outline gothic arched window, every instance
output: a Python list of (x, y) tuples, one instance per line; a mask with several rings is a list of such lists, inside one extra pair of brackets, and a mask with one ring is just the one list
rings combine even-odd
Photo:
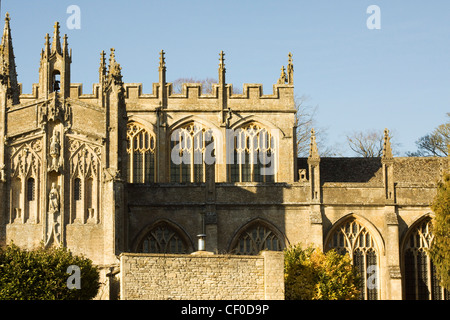
[(177, 254), (186, 254), (189, 250), (189, 246), (186, 241), (182, 236), (179, 231), (169, 224), (165, 222), (162, 222), (155, 225), (143, 238), (138, 246), (138, 252), (143, 253), (154, 253)]
[(142, 126), (136, 123), (129, 123), (127, 126), (127, 142), (128, 164), (127, 168), (128, 178), (128, 182), (133, 183), (151, 183), (155, 182), (155, 172), (156, 168), (155, 163), (155, 159), (156, 141), (154, 136)]
[(261, 127), (258, 124), (252, 123), (238, 129), (234, 133), (234, 149), (233, 158), (229, 166), (230, 182), (274, 182), (274, 178), (277, 164), (275, 160), (276, 152), (276, 146), (275, 139), (266, 129)]
[(74, 200), (81, 200), (82, 198), (82, 193), (81, 180), (80, 178), (76, 178), (74, 181)]
[(265, 250), (278, 251), (282, 251), (284, 247), (284, 243), (278, 234), (274, 230), (264, 223), (255, 222), (244, 228), (233, 241), (231, 247), (231, 251), (233, 254), (244, 255), (257, 255), (260, 251)]
[(34, 201), (35, 199), (35, 182), (34, 178), (29, 178), (27, 181), (27, 200), (30, 201)]
[(170, 182), (204, 182), (206, 165), (208, 163), (212, 164), (214, 160), (215, 143), (212, 131), (197, 123), (192, 123), (174, 130), (171, 135), (170, 162)]
[(361, 277), (360, 294), (360, 300), (377, 300), (379, 297), (379, 281), (378, 277), (379, 273), (378, 262), (378, 256), (373, 237), (365, 227), (359, 224), (357, 220), (353, 218), (341, 224), (334, 232), (328, 243), (327, 249), (335, 249), (339, 254), (344, 254), (348, 253), (359, 273)]
[(440, 286), (435, 267), (430, 258), (428, 251), (432, 243), (434, 237), (431, 230), (431, 219), (426, 217), (422, 222), (412, 229), (407, 238), (404, 247), (405, 294), (407, 300), (449, 300), (450, 296), (449, 292)]

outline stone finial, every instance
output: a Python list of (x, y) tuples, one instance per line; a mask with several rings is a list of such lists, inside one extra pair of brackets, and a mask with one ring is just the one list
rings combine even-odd
[(319, 159), (320, 158), (318, 150), (316, 141), (315, 130), (313, 129), (311, 129), (311, 140), (310, 145), (309, 158), (315, 159)]
[(289, 52), (288, 57), (287, 74), (287, 80), (288, 84), (293, 84), (293, 74), (294, 70), (292, 58), (292, 54), (293, 53)]
[(50, 37), (48, 33), (47, 33), (45, 37), (45, 42), (44, 46), (45, 48), (44, 52), (47, 57), (50, 53)]
[(20, 89), (17, 80), (17, 76), (14, 53), (11, 34), (10, 22), (10, 18), (9, 13), (6, 13), (5, 18), (5, 24), (4, 28), (1, 42), (0, 55), (0, 64), (1, 83), (8, 85), (7, 95), (8, 99), (12, 99), (13, 104), (19, 104), (19, 94)]
[(222, 50), (219, 54), (219, 84), (225, 85), (225, 75), (226, 71), (225, 64), (225, 57), (224, 59), (225, 54)]
[(52, 53), (56, 52), (62, 55), (61, 50), (60, 36), (59, 29), (60, 29), (59, 22), (55, 22), (54, 29), (53, 39), (52, 46)]
[(159, 68), (160, 70), (165, 69), (166, 66), (165, 61), (165, 55), (164, 57), (165, 53), (164, 50), (162, 50), (160, 51), (160, 55)]
[(222, 50), (219, 54), (220, 58), (219, 57), (220, 64), (219, 62), (219, 67), (224, 68), (225, 68), (225, 62), (224, 64), (225, 59), (225, 57), (224, 59), (225, 54)]
[(384, 138), (383, 151), (382, 158), (385, 159), (393, 159), (393, 155), (390, 141), (389, 130), (386, 128), (384, 131)]
[(281, 74), (279, 79), (278, 80), (277, 84), (285, 84), (287, 80), (287, 76), (285, 72), (285, 68), (283, 65), (281, 69)]
[(116, 84), (121, 85), (122, 83), (122, 77), (120, 64), (115, 60), (115, 49), (111, 48), (110, 58), (109, 61), (108, 76), (108, 80), (113, 80), (115, 85)]
[(100, 54), (100, 59), (99, 76), (99, 83), (102, 84), (103, 84), (106, 78), (106, 55), (103, 49)]
[(68, 38), (66, 33), (63, 38), (63, 53), (64, 55), (68, 55), (69, 54), (68, 43)]

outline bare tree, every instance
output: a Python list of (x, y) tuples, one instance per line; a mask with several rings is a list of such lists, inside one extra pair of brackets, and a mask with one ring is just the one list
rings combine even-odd
[(202, 93), (204, 93), (208, 94), (212, 93), (212, 84), (218, 82), (216, 79), (207, 77), (208, 78), (203, 79), (189, 78), (179, 78), (175, 80), (172, 84), (174, 93), (180, 93), (182, 92), (182, 88), (184, 83), (198, 83), (202, 84)]
[(309, 153), (311, 128), (315, 128), (316, 140), (318, 146), (319, 152), (322, 157), (333, 156), (339, 152), (335, 148), (325, 145), (326, 135), (326, 129), (317, 127), (316, 125), (315, 116), (319, 106), (312, 106), (306, 102), (311, 98), (305, 95), (295, 97), (296, 117), (296, 132), (297, 154), (298, 157), (308, 157)]
[[(213, 89), (213, 84), (217, 84), (218, 83), (217, 79), (211, 78), (208, 77), (204, 79), (200, 79), (194, 78), (190, 77), (192, 78), (179, 78), (173, 81), (172, 84), (173, 89), (174, 93), (180, 93), (182, 92), (183, 84), (186, 83), (198, 83), (202, 84), (202, 93), (207, 94), (211, 94)], [(242, 89), (237, 88), (233, 87), (232, 91), (234, 94), (238, 94), (242, 93)]]
[(448, 156), (448, 150), (450, 143), (450, 113), (447, 113), (447, 123), (440, 125), (430, 134), (428, 134), (418, 139), (416, 142), (418, 149), (416, 152), (408, 152), (407, 155), (410, 156), (425, 156), (423, 157), (432, 156), (443, 157)]
[[(356, 131), (351, 134), (347, 135), (347, 142), (351, 150), (359, 156), (366, 157), (381, 157), (383, 152), (384, 138), (384, 131), (370, 130), (366, 131)], [(390, 132), (389, 137), (392, 142), (392, 135)]]

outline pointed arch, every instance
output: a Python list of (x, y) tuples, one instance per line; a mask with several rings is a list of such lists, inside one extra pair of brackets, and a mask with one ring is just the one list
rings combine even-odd
[(188, 116), (176, 122), (170, 126), (168, 141), (170, 141), (169, 160), (170, 158), (169, 174), (171, 182), (179, 182), (183, 183), (198, 182), (205, 182), (206, 169), (206, 165), (219, 164), (221, 157), (221, 148), (216, 148), (216, 146), (221, 146), (223, 141), (221, 131), (214, 125), (200, 117)]
[(194, 247), (192, 241), (186, 232), (177, 224), (167, 219), (160, 219), (143, 228), (133, 242), (133, 252), (144, 253), (186, 254), (192, 252)]
[(441, 286), (439, 280), (435, 267), (429, 255), (429, 250), (432, 245), (434, 239), (434, 235), (432, 231), (432, 219), (434, 214), (429, 212), (416, 219), (407, 230), (401, 242), (401, 264), (404, 276), (403, 288), (405, 300), (450, 300), (450, 293)]
[(228, 251), (233, 254), (242, 255), (257, 255), (261, 250), (282, 251), (288, 242), (284, 234), (272, 223), (262, 218), (255, 218), (248, 222), (237, 230), (231, 240)]
[(282, 135), (283, 139), (286, 135), (284, 131), (279, 127), (271, 122), (259, 116), (252, 114), (241, 118), (230, 126), (230, 129), (234, 130), (241, 127), (245, 126), (251, 123), (257, 123), (261, 126), (271, 130), (276, 129), (274, 130), (279, 130), (279, 131)]
[(240, 127), (235, 127), (228, 132), (227, 141), (227, 152), (228, 178), (230, 182), (275, 182), (278, 164), (278, 149), (280, 138), (278, 129), (268, 128), (255, 121), (250, 120), (243, 123)]
[(198, 123), (205, 127), (206, 127), (214, 131), (215, 133), (220, 132), (220, 128), (217, 125), (201, 116), (193, 115), (189, 115), (184, 117), (173, 122), (168, 128), (168, 132), (171, 132), (177, 129), (187, 125), (190, 123)]
[(363, 217), (350, 213), (338, 220), (333, 226), (329, 232), (325, 240), (325, 251), (333, 249), (342, 254), (348, 254), (359, 272), (361, 276), (360, 291), (360, 300), (378, 300), (380, 296), (380, 281), (379, 276), (380, 256), (384, 254), (384, 244), (381, 236), (375, 226)]
[(143, 183), (147, 184), (156, 182), (156, 168), (157, 170), (156, 161), (156, 137), (153, 131), (146, 129), (148, 128), (138, 122), (132, 121), (127, 123), (127, 153), (128, 157), (127, 168), (127, 181), (130, 183)]

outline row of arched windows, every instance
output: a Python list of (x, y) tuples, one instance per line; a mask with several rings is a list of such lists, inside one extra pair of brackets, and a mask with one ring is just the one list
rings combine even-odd
[[(269, 131), (256, 123), (250, 123), (232, 132), (233, 149), (231, 153), (233, 159), (228, 159), (228, 181), (233, 182), (275, 182), (276, 140)], [(169, 172), (170, 182), (186, 183), (205, 182), (206, 165), (215, 163), (216, 148), (223, 148), (217, 144), (215, 135), (212, 130), (199, 123), (191, 122), (171, 132), (170, 139), (170, 151), (167, 156), (170, 160)], [(146, 184), (156, 182), (156, 136), (139, 123), (132, 122), (127, 125), (127, 145), (128, 161), (127, 170), (128, 182)]]
[[(366, 227), (355, 218), (350, 218), (334, 228), (325, 246), (326, 250), (334, 249), (341, 254), (348, 254), (361, 275), (360, 300), (376, 300), (380, 298), (379, 270), (379, 261), (380, 253), (373, 236)], [(403, 270), (405, 286), (405, 298), (411, 300), (450, 300), (450, 293), (441, 287), (432, 262), (428, 253), (433, 237), (431, 230), (431, 218), (425, 218), (409, 233), (404, 246), (404, 266)], [(255, 220), (242, 228), (234, 238), (229, 247), (229, 252), (233, 254), (255, 255), (264, 250), (282, 251), (285, 247), (285, 239), (281, 232), (269, 223), (262, 220)], [(183, 254), (192, 252), (192, 246), (186, 235), (182, 229), (167, 221), (161, 221), (153, 226), (138, 243), (137, 251), (144, 253), (160, 253)]]

